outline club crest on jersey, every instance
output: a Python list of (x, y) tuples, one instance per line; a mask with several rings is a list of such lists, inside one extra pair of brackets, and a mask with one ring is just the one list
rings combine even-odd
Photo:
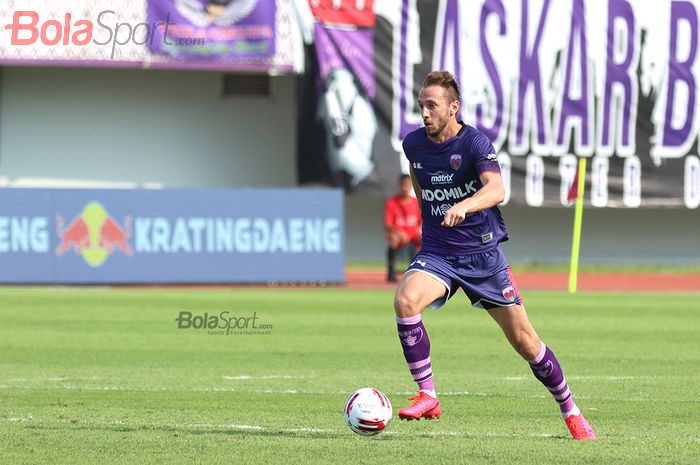
[(510, 302), (514, 302), (516, 297), (516, 292), (513, 286), (508, 286), (502, 289), (502, 294), (505, 299)]
[(403, 345), (410, 347), (415, 345), (421, 341), (423, 336), (423, 330), (419, 327), (406, 331), (400, 332), (399, 335), (400, 340)]
[(450, 158), (450, 162), (451, 166), (455, 171), (459, 169), (462, 165), (462, 156), (459, 154), (453, 154)]

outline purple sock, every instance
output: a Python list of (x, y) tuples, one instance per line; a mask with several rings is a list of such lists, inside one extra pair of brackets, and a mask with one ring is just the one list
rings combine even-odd
[(397, 325), (399, 338), (402, 345), (404, 356), (414, 380), (418, 385), (420, 390), (425, 390), (434, 391), (434, 387), (430, 359), (430, 343), (428, 335), (422, 322), (421, 315), (415, 315), (417, 316), (406, 318), (397, 317)]
[(572, 394), (570, 390), (558, 361), (553, 352), (542, 342), (540, 352), (536, 358), (528, 361), (535, 376), (550, 392), (559, 405), (562, 413), (567, 413), (572, 411), (575, 407)]

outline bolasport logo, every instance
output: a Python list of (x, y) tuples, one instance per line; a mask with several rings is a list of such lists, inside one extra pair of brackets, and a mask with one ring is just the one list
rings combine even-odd
[(180, 38), (175, 40), (168, 36), (169, 27), (176, 25), (170, 22), (170, 14), (166, 14), (166, 20), (154, 23), (141, 22), (136, 24), (120, 21), (120, 17), (115, 10), (103, 10), (94, 19), (78, 18), (68, 11), (62, 18), (44, 18), (38, 11), (14, 11), (11, 23), (4, 25), (4, 30), (11, 31), (10, 44), (14, 46), (27, 46), (39, 43), (47, 47), (60, 46), (86, 46), (90, 44), (111, 47), (110, 58), (114, 59), (118, 49), (128, 44), (152, 46), (155, 40), (162, 40), (164, 44), (170, 46), (177, 45), (187, 47), (204, 45), (205, 38)]
[(270, 335), (272, 331), (273, 325), (269, 323), (261, 322), (256, 311), (251, 315), (233, 315), (228, 311), (223, 311), (218, 314), (211, 314), (207, 312), (198, 314), (188, 311), (180, 311), (175, 321), (177, 322), (177, 329), (182, 330), (200, 330), (208, 335)]

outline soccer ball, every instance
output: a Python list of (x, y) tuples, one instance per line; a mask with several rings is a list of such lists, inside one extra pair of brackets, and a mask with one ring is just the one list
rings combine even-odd
[(351, 430), (358, 434), (367, 436), (377, 434), (385, 429), (388, 425), (392, 416), (392, 406), (389, 400), (383, 393), (376, 389), (372, 388), (361, 388), (350, 395), (345, 404), (344, 411), (344, 419)]

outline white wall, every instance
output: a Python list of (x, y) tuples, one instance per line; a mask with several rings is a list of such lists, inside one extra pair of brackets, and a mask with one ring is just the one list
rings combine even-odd
[[(154, 182), (173, 188), (202, 187), (288, 187), (296, 184), (296, 93), (294, 77), (275, 78), (275, 96), (271, 98), (221, 98), (221, 73), (98, 69), (11, 68), (1, 68), (0, 93), (0, 177), (19, 178), (55, 178), (143, 183)], [(586, 209), (584, 216), (584, 233), (581, 253), (583, 263), (649, 263), (700, 265), (700, 213), (696, 210), (666, 210)], [(512, 261), (566, 262), (570, 252), (572, 211), (565, 209), (533, 209), (506, 207), (503, 211), (512, 239), (505, 248)], [(346, 197), (347, 255), (349, 259), (383, 260), (382, 198)]]
[[(700, 213), (696, 210), (676, 209), (603, 209), (586, 208), (584, 212), (581, 251), (581, 262), (588, 264), (648, 264), (700, 266)], [(561, 208), (530, 208), (507, 206), (502, 211), (511, 239), (503, 245), (510, 260), (514, 263), (522, 262), (567, 263), (570, 257), (573, 217), (573, 210)], [(382, 220), (383, 201), (366, 197), (346, 197), (346, 225), (347, 237), (346, 254), (349, 259), (384, 261), (385, 247)]]
[(221, 74), (213, 72), (132, 70), (128, 69), (69, 69), (8, 67), (1, 69), (0, 92), (0, 176), (12, 179), (31, 177), (144, 183), (153, 182), (176, 188), (202, 187), (288, 187), (296, 184), (295, 141), (295, 81), (293, 77), (274, 77), (274, 98), (221, 98)]

